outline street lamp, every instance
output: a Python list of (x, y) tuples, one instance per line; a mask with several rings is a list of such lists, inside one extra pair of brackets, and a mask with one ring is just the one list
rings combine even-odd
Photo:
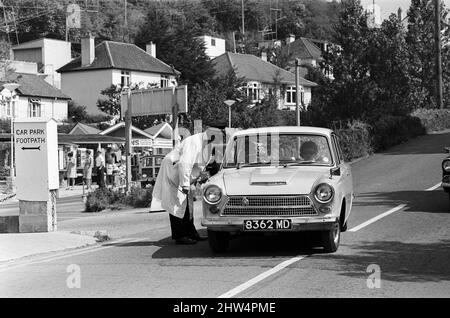
[(231, 106), (237, 101), (233, 100), (227, 100), (223, 102), (229, 107), (229, 128), (231, 128)]
[(13, 99), (14, 99), (13, 93), (16, 89), (20, 87), (20, 84), (16, 83), (6, 83), (2, 85), (5, 89), (9, 91), (9, 96), (5, 96), (9, 107), (11, 120), (10, 126), (11, 136), (11, 162), (10, 171), (11, 181), (12, 183), (15, 176), (14, 165), (14, 130), (13, 126), (15, 111), (14, 103)]

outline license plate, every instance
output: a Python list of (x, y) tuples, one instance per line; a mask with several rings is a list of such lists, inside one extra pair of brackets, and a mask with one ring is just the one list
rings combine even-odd
[(290, 230), (292, 226), (291, 220), (289, 219), (262, 219), (260, 220), (244, 220), (244, 222), (243, 227), (245, 231), (261, 231), (282, 230)]

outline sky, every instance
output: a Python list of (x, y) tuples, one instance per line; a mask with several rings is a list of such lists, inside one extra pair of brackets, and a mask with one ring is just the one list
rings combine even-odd
[[(381, 18), (383, 19), (387, 19), (391, 13), (397, 13), (398, 8), (401, 7), (402, 9), (402, 16), (405, 16), (411, 2), (411, 0), (375, 0), (375, 4), (379, 6), (380, 6), (381, 12)], [(361, 0), (361, 5), (365, 8), (373, 3), (373, 0)], [(447, 9), (450, 9), (450, 0), (443, 0)]]

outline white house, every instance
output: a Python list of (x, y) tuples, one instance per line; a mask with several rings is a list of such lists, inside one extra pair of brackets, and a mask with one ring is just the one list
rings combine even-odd
[[(278, 105), (280, 109), (286, 109), (295, 110), (296, 104), (296, 98), (295, 75), (292, 73), (253, 55), (227, 52), (213, 60), (214, 67), (218, 76), (224, 75), (233, 70), (236, 72), (237, 77), (245, 78), (247, 82), (245, 89), (248, 96), (256, 103), (260, 101), (270, 93), (275, 93), (280, 90), (282, 93), (278, 98)], [(301, 77), (300, 76), (299, 83), (301, 96), (299, 101), (306, 107), (310, 104), (312, 95), (311, 88), (318, 85)]]
[(133, 44), (109, 41), (105, 41), (95, 46), (93, 37), (82, 38), (81, 49), (81, 57), (75, 59), (57, 70), (61, 74), (62, 82), (62, 91), (73, 99), (78, 104), (86, 107), (86, 111), (91, 114), (100, 114), (101, 112), (96, 106), (97, 100), (107, 98), (99, 93), (112, 85), (118, 85), (127, 86), (131, 84), (141, 84), (145, 86), (149, 84), (154, 84), (159, 87), (177, 86), (176, 78), (178, 73), (170, 66), (156, 58), (156, 46), (150, 42), (145, 51)]
[(5, 87), (4, 83), (0, 83), (0, 118), (7, 118), (12, 116), (15, 118), (29, 118), (33, 117), (52, 118), (60, 121), (67, 119), (68, 113), (68, 102), (70, 98), (58, 89), (46, 82), (42, 76), (34, 74), (16, 73), (8, 75), (8, 82), (16, 82), (19, 86), (12, 93)]
[(205, 51), (206, 55), (210, 57), (210, 59), (213, 59), (225, 53), (226, 52), (226, 48), (225, 39), (204, 35), (198, 37), (197, 38), (203, 41), (205, 46)]
[(71, 42), (45, 38), (40, 39), (20, 44), (11, 48), (11, 58), (13, 61), (24, 62), (33, 62), (37, 64), (37, 72), (42, 75), (44, 75), (45, 80), (52, 85), (58, 88), (61, 88), (61, 78), (60, 74), (56, 72), (56, 70), (71, 61)]

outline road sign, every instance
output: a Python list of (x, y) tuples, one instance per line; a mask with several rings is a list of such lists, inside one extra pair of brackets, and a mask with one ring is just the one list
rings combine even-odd
[(49, 190), (59, 189), (58, 151), (57, 130), (57, 124), (55, 120), (50, 120), (27, 118), (26, 121), (22, 119), (16, 119), (14, 122), (14, 142), (16, 158), (16, 169), (17, 197), (20, 200), (33, 201), (47, 201), (49, 196)]
[[(132, 116), (155, 115), (167, 114), (172, 113), (172, 108), (174, 103), (173, 92), (173, 87), (166, 88), (161, 88), (143, 89), (133, 90), (131, 95), (132, 109)], [(176, 100), (178, 107), (178, 112), (188, 112), (187, 85), (175, 87)], [(127, 95), (125, 91), (121, 96), (121, 112), (123, 118), (127, 109)]]

